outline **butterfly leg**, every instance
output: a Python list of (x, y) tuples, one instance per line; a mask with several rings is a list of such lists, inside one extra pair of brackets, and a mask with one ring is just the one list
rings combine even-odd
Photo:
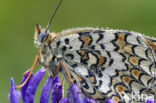
[(27, 82), (31, 76), (33, 70), (37, 63), (39, 59), (40, 54), (38, 54), (35, 58), (35, 59), (32, 66), (28, 71), (29, 73), (26, 79), (21, 85), (15, 87), (18, 88), (22, 88)]
[(62, 66), (63, 68), (64, 69), (66, 74), (67, 74), (67, 78), (68, 77), (70, 82), (72, 83), (70, 84), (74, 84), (73, 80), (72, 79), (66, 66), (64, 62), (60, 62), (60, 63), (54, 70), (52, 74), (53, 76), (57, 76), (56, 75), (59, 71)]
[(54, 70), (52, 74), (52, 76), (54, 76), (55, 77), (59, 71), (61, 67), (61, 62)]
[(64, 76), (61, 81), (61, 84), (63, 87), (64, 83)]
[(70, 84), (74, 84), (74, 83), (72, 79), (66, 66), (64, 62), (59, 63), (62, 65), (65, 71), (66, 72), (70, 82), (72, 83)]

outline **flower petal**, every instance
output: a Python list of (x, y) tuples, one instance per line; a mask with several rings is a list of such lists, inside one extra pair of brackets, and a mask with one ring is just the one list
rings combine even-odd
[(111, 99), (108, 99), (106, 103), (115, 103), (115, 101)]
[(43, 88), (42, 87), (42, 91), (40, 99), (40, 103), (48, 103), (50, 94), (52, 89), (53, 84), (53, 80), (52, 77), (49, 77), (46, 82)]
[(154, 99), (154, 95), (150, 95), (152, 96), (148, 96), (148, 98), (146, 98), (145, 103), (156, 103), (156, 101)]
[(70, 87), (72, 92), (74, 103), (83, 103), (84, 102), (83, 99), (82, 95), (80, 91), (80, 90), (76, 84), (74, 84)]
[(34, 103), (34, 96), (38, 86), (40, 82), (44, 75), (45, 71), (45, 69), (41, 68), (31, 79), (29, 82), (26, 92), (25, 96), (25, 100), (22, 102), (27, 103)]
[(156, 101), (152, 100), (149, 100), (145, 101), (145, 103), (156, 103)]
[(84, 103), (96, 103), (96, 101), (92, 99), (85, 97), (84, 99)]
[(13, 78), (10, 79), (11, 84), (10, 93), (10, 103), (19, 103), (19, 97), (20, 99), (19, 94), (15, 88), (15, 86)]
[(87, 101), (87, 97), (84, 97), (84, 103), (85, 103), (89, 102)]
[[(31, 78), (30, 77), (29, 80), (27, 82), (21, 89), (22, 100), (25, 101), (26, 92), (27, 88), (28, 88), (29, 82)], [(28, 75), (28, 73), (25, 75), (24, 76), (22, 79), (21, 84), (25, 81)], [(32, 73), (31, 77), (34, 75)]]
[(70, 103), (68, 99), (69, 98), (64, 98), (60, 100), (59, 103)]
[(55, 83), (53, 87), (52, 98), (51, 99), (51, 103), (57, 103), (61, 100), (63, 93), (63, 88), (61, 84), (59, 83)]
[(69, 103), (74, 103), (72, 92), (71, 93), (71, 88), (68, 88), (68, 92), (67, 96)]
[(59, 76), (57, 76), (53, 81), (53, 87), (55, 83), (60, 83), (59, 78)]

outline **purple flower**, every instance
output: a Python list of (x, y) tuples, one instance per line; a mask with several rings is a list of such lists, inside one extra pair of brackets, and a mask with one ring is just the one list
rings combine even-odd
[[(40, 98), (40, 103), (48, 103), (51, 92), (52, 91), (51, 103), (96, 103), (95, 100), (90, 99), (86, 97), (84, 99), (83, 97), (80, 89), (74, 84), (69, 87), (67, 97), (64, 97), (63, 99), (63, 87), (60, 82), (59, 79), (59, 77), (57, 77), (54, 79), (51, 77), (49, 77), (45, 83), (45, 85), (43, 86)], [(34, 97), (38, 86), (45, 73), (45, 71), (42, 67), (36, 74), (32, 74), (30, 78), (26, 84), (21, 88), (21, 94), (23, 102), (24, 103), (34, 103)], [(15, 89), (15, 85), (12, 77), (11, 80), (10, 97), (10, 103), (19, 103), (20, 95), (19, 97), (19, 92)], [(21, 83), (23, 83), (26, 79), (28, 75), (27, 73), (23, 78)], [(106, 102), (109, 103), (114, 103), (112, 102)]]
[(53, 87), (55, 83), (60, 83), (58, 75), (53, 81)]
[(55, 83), (53, 89), (52, 98), (51, 99), (51, 103), (57, 103), (62, 99), (63, 93), (63, 88), (61, 84), (59, 83)]
[(156, 103), (156, 101), (152, 100), (148, 100), (144, 103)]
[(83, 103), (83, 99), (82, 94), (80, 90), (76, 84), (74, 84), (70, 87), (71, 89), (72, 95), (74, 102), (75, 103)]
[(15, 86), (13, 78), (11, 78), (10, 82), (11, 82), (10, 95), (10, 103), (19, 103), (19, 96), (17, 90), (16, 91)]
[(67, 91), (68, 95), (67, 93), (68, 102), (70, 103), (73, 103), (74, 102), (71, 89), (69, 87)]
[[(29, 85), (30, 79), (31, 79), (33, 75), (32, 73), (31, 77), (25, 85), (25, 86), (21, 88), (21, 94), (23, 102), (27, 100), (25, 100), (26, 95), (26, 91)], [(29, 73), (25, 74), (23, 78), (22, 79), (21, 85), (24, 81), (25, 81), (28, 75), (28, 74)]]
[(96, 103), (96, 101), (92, 99), (85, 97), (84, 99), (84, 103)]
[(62, 99), (58, 102), (61, 103), (70, 103), (68, 98), (67, 97)]
[(34, 97), (38, 86), (40, 82), (44, 75), (45, 71), (43, 68), (39, 70), (30, 80), (28, 84), (27, 86), (26, 84), (27, 88), (26, 89), (24, 85), (25, 90), (22, 91), (25, 91), (25, 96), (23, 97), (24, 99), (23, 98), (23, 103), (34, 103)]
[(108, 103), (115, 103), (112, 99), (108, 99), (107, 102)]
[(52, 77), (49, 77), (46, 82), (42, 89), (41, 97), (40, 98), (40, 103), (48, 103), (50, 94), (52, 89), (53, 84), (53, 80)]

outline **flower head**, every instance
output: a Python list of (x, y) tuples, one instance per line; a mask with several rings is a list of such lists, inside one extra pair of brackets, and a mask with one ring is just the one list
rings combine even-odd
[(84, 99), (84, 103), (96, 103), (96, 101), (92, 99), (90, 99), (86, 97)]
[[(26, 83), (29, 83), (20, 89), (22, 89), (21, 92), (23, 93), (20, 93), (24, 95), (22, 95), (23, 97), (22, 96), (23, 99), (23, 103), (34, 103), (34, 97), (38, 86), (45, 73), (45, 71), (42, 67), (42, 69), (40, 69), (37, 73), (33, 75), (29, 82)], [(25, 76), (24, 78), (26, 78)]]
[(10, 103), (19, 103), (19, 99), (21, 97), (17, 94), (19, 94), (17, 90), (15, 88), (15, 84), (13, 79), (12, 77), (10, 81), (11, 83), (10, 94), (9, 98), (10, 96)]
[(153, 98), (152, 100), (148, 100), (144, 102), (146, 103), (156, 103), (156, 100), (155, 102)]
[(63, 86), (59, 83), (55, 83), (54, 85), (52, 94), (51, 103), (57, 103), (62, 99), (63, 93)]
[(45, 84), (42, 89), (40, 100), (40, 103), (48, 103), (50, 94), (52, 89), (53, 83), (53, 78), (51, 77), (49, 77), (45, 83)]
[[(80, 89), (78, 88), (76, 84), (71, 85), (68, 90), (67, 93), (68, 93), (66, 97), (63, 98), (63, 84), (62, 86), (59, 80), (59, 77), (56, 77), (55, 79), (51, 77), (49, 77), (45, 83), (42, 89), (41, 95), (40, 98), (40, 103), (48, 103), (51, 92), (52, 91), (51, 103), (96, 103), (96, 101), (92, 99), (86, 98), (88, 97), (83, 97), (83, 96)], [(45, 73), (45, 71), (42, 67), (36, 74), (32, 74), (31, 78), (28, 81), (25, 85), (25, 86), (21, 88), (21, 95), (23, 102), (24, 103), (34, 103), (34, 99), (37, 88)], [(10, 103), (20, 103), (19, 101), (20, 97), (18, 92), (15, 88), (15, 84), (14, 83), (13, 78), (11, 78), (10, 99)], [(27, 73), (23, 78), (22, 80), (22, 84), (24, 82), (28, 75)], [(106, 102), (109, 103), (114, 103), (112, 102)]]

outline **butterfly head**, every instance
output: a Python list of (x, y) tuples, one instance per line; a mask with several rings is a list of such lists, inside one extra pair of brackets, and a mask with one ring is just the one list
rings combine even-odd
[(46, 29), (42, 29), (40, 25), (38, 24), (36, 24), (34, 38), (34, 42), (37, 47), (39, 47), (47, 40), (49, 33)]

